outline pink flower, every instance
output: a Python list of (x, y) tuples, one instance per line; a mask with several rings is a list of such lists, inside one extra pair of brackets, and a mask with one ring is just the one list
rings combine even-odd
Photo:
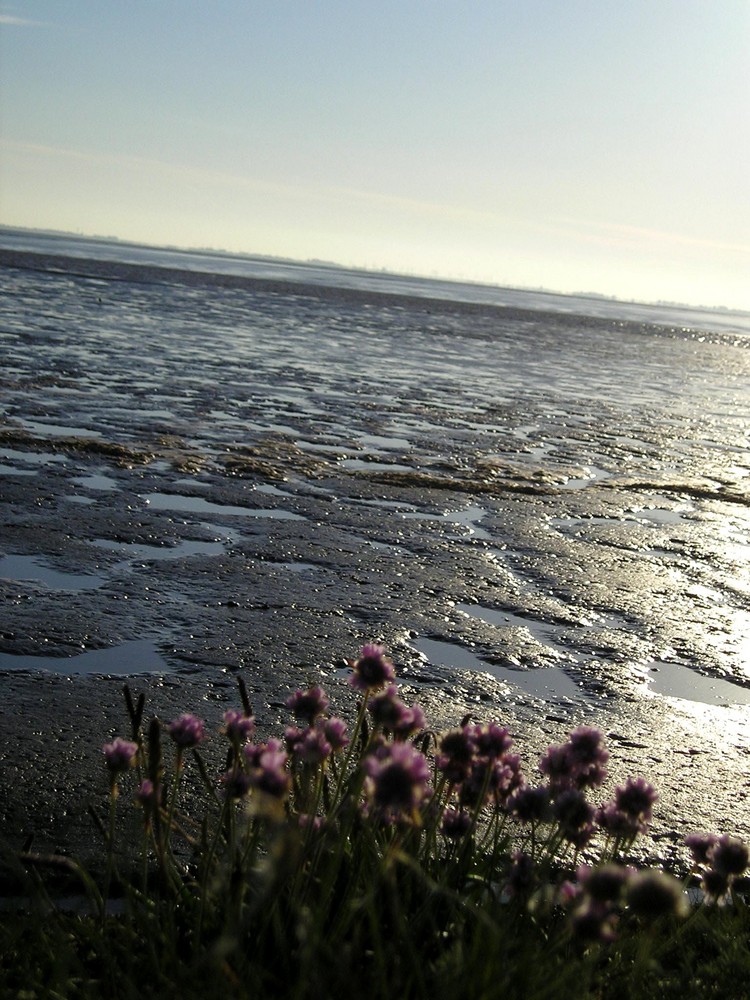
[(392, 663), (386, 656), (382, 646), (375, 644), (366, 644), (362, 649), (360, 656), (356, 661), (349, 661), (353, 671), (350, 681), (351, 685), (360, 691), (367, 692), (378, 690), (395, 679), (395, 671)]
[(112, 742), (104, 745), (102, 749), (108, 769), (114, 774), (124, 771), (133, 766), (138, 748), (136, 743), (116, 737)]
[(253, 717), (245, 715), (243, 712), (233, 709), (229, 709), (224, 714), (224, 731), (233, 744), (240, 745), (245, 743), (250, 737), (254, 731), (255, 727), (255, 721)]
[(167, 730), (170, 736), (179, 748), (191, 748), (202, 742), (205, 737), (205, 722), (192, 714), (184, 714), (167, 725)]
[(379, 816), (389, 822), (412, 819), (415, 812), (431, 794), (429, 783), (430, 771), (426, 758), (409, 743), (394, 743), (381, 746), (377, 752), (365, 758), (363, 765), (366, 773), (365, 794)]
[(290, 709), (295, 717), (311, 725), (315, 719), (326, 712), (329, 701), (322, 687), (314, 686), (306, 691), (298, 690), (286, 700), (286, 707)]

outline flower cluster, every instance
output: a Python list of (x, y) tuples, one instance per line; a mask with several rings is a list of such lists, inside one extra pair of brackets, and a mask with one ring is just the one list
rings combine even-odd
[[(184, 829), (174, 809), (186, 749), (190, 749), (221, 813), (213, 849), (238, 829), (248, 836), (244, 849), (261, 841), (248, 833), (256, 822), (303, 835), (306, 850), (352, 821), (368, 826), (368, 844), (426, 845), (424, 863), (437, 866), (464, 861), (470, 851), (493, 843), (498, 852), (488, 885), (498, 885), (506, 900), (536, 907), (547, 905), (568, 910), (570, 934), (583, 945), (614, 940), (623, 921), (642, 922), (684, 912), (686, 898), (680, 883), (663, 873), (630, 869), (620, 861), (637, 836), (647, 830), (658, 795), (643, 777), (632, 777), (616, 787), (610, 801), (595, 805), (589, 798), (606, 780), (609, 755), (601, 731), (585, 724), (573, 730), (565, 742), (550, 746), (539, 760), (536, 778), (528, 782), (508, 728), (497, 722), (476, 722), (470, 718), (439, 736), (427, 730), (423, 709), (401, 699), (393, 665), (381, 647), (370, 643), (351, 664), (351, 685), (361, 694), (357, 719), (351, 731), (343, 719), (328, 714), (329, 698), (320, 685), (294, 691), (284, 703), (294, 719), (280, 738), (257, 741), (255, 720), (244, 687), (240, 685), (245, 710), (226, 710), (221, 731), (227, 742), (224, 770), (213, 783), (198, 747), (207, 737), (204, 720), (186, 713), (142, 738), (130, 712), (137, 743), (118, 738), (102, 748), (109, 775), (113, 817), (122, 774), (137, 763), (139, 785), (134, 798), (143, 809), (144, 825), (165, 865), (172, 855), (168, 838)], [(708, 900), (721, 901), (750, 864), (749, 848), (737, 838), (695, 834), (686, 840)], [(164, 730), (175, 746), (175, 780), (164, 782), (159, 733)], [(601, 863), (576, 867), (584, 848)]]
[(573, 936), (582, 943), (599, 942), (606, 943), (615, 939), (620, 921), (626, 916), (649, 922), (665, 916), (685, 917), (688, 907), (687, 896), (681, 883), (674, 877), (663, 872), (650, 870), (639, 871), (632, 867), (616, 863), (609, 863), (594, 867), (585, 865), (577, 868), (577, 882), (570, 887), (568, 902), (572, 904), (570, 925)]
[(697, 833), (689, 835), (685, 838), (685, 844), (689, 849), (695, 868), (701, 877), (701, 886), (707, 898), (714, 903), (722, 900), (730, 890), (736, 878), (743, 875), (750, 864), (750, 851), (745, 843), (738, 838), (727, 835), (721, 836)]

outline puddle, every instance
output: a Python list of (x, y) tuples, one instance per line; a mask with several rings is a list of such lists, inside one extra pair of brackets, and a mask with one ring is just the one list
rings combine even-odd
[(381, 509), (401, 511), (415, 511), (415, 506), (404, 501), (395, 501), (383, 499), (365, 499), (349, 497), (344, 499), (346, 503), (369, 507), (381, 508)]
[(152, 642), (145, 640), (134, 640), (112, 648), (88, 651), (72, 657), (38, 656), (21, 656), (0, 652), (0, 670), (46, 671), (61, 674), (82, 674), (89, 675), (100, 674), (126, 676), (144, 673), (169, 673), (171, 669)]
[(38, 475), (38, 470), (32, 469), (20, 469), (14, 466), (9, 466), (4, 464), (0, 464), (0, 475), (15, 476), (34, 476)]
[(485, 662), (461, 645), (425, 638), (412, 642), (413, 647), (426, 656), (431, 665), (457, 668), (490, 674), (499, 680), (523, 692), (545, 700), (576, 699), (585, 699), (584, 693), (560, 668), (550, 667), (531, 669), (514, 669)]
[(411, 446), (410, 442), (405, 438), (392, 436), (384, 436), (364, 433), (358, 435), (358, 439), (364, 447), (375, 449), (408, 451)]
[(612, 473), (606, 471), (596, 466), (588, 466), (583, 469), (583, 474), (579, 477), (568, 478), (561, 486), (561, 488), (573, 490), (585, 488), (595, 482), (599, 482), (605, 479), (611, 478)]
[(353, 471), (379, 471), (410, 472), (414, 471), (413, 467), (402, 464), (367, 460), (351, 458), (347, 458), (337, 462), (340, 467)]
[(704, 675), (683, 664), (666, 661), (653, 661), (637, 672), (642, 676), (648, 691), (663, 696), (717, 706), (723, 706), (741, 704), (750, 705), (750, 690), (725, 680)]
[(22, 421), (24, 428), (33, 432), (55, 437), (70, 437), (101, 438), (103, 433), (87, 428), (64, 425), (50, 424), (38, 421), (23, 419)]
[(20, 582), (40, 583), (49, 589), (65, 591), (80, 591), (98, 588), (104, 582), (104, 578), (88, 574), (74, 574), (57, 571), (46, 565), (38, 556), (10, 555), (0, 557), (0, 578)]
[(118, 542), (105, 539), (96, 539), (91, 543), (99, 548), (117, 552), (134, 560), (153, 561), (173, 560), (201, 555), (206, 556), (216, 556), (225, 553), (225, 543), (220, 541), (199, 541), (187, 540), (174, 545), (166, 545), (162, 546), (137, 543)]
[(20, 451), (15, 449), (0, 448), (0, 457), (16, 461), (20, 461), (28, 465), (45, 465), (51, 463), (60, 463), (65, 464), (67, 457), (53, 453)]
[(87, 476), (75, 477), (72, 482), (83, 487), (91, 490), (104, 491), (111, 491), (119, 488), (119, 484), (112, 478), (102, 474), (93, 474)]
[(521, 627), (527, 630), (535, 640), (556, 650), (569, 653), (556, 642), (556, 627), (508, 611), (486, 608), (480, 605), (457, 604), (455, 609), (469, 616), (477, 618), (490, 624), (502, 627)]
[(254, 491), (269, 495), (289, 498), (294, 495), (270, 484), (261, 484), (254, 487)]
[(271, 509), (253, 508), (219, 504), (208, 501), (203, 498), (176, 494), (155, 493), (142, 497), (151, 510), (171, 510), (213, 514), (227, 516), (244, 516), (277, 519), (296, 520), (305, 520), (304, 516), (281, 509)]
[(479, 539), (492, 540), (492, 536), (476, 523), (487, 515), (487, 511), (477, 506), (471, 506), (464, 511), (448, 512), (441, 514), (429, 514), (416, 511), (403, 513), (400, 516), (405, 519), (432, 521), (442, 521), (446, 523), (467, 527), (471, 535)]

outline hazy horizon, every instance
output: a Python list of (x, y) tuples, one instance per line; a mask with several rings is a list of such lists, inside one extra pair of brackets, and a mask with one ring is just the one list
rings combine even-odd
[(317, 260), (348, 268), (633, 301), (750, 310), (750, 133), (750, 6), (745, 1), (635, 0), (627, 5), (589, 0), (457, 4), (454, 0), (386, 0), (376, 7), (359, 0), (271, 5), (255, 0), (133, 0), (126, 8), (77, 0), (0, 0), (0, 117), (0, 219), (6, 226), (84, 234), (154, 246), (211, 250), (298, 261)]

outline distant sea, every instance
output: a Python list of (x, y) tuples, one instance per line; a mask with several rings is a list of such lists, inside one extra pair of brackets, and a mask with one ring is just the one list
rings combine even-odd
[(508, 307), (527, 310), (548, 311), (696, 329), (750, 335), (750, 312), (715, 308), (701, 308), (671, 303), (645, 304), (586, 294), (570, 295), (535, 289), (519, 289), (483, 284), (352, 269), (322, 262), (304, 262), (207, 250), (187, 250), (140, 245), (122, 241), (0, 226), (0, 248), (154, 267), (229, 275), (260, 280), (305, 284)]

